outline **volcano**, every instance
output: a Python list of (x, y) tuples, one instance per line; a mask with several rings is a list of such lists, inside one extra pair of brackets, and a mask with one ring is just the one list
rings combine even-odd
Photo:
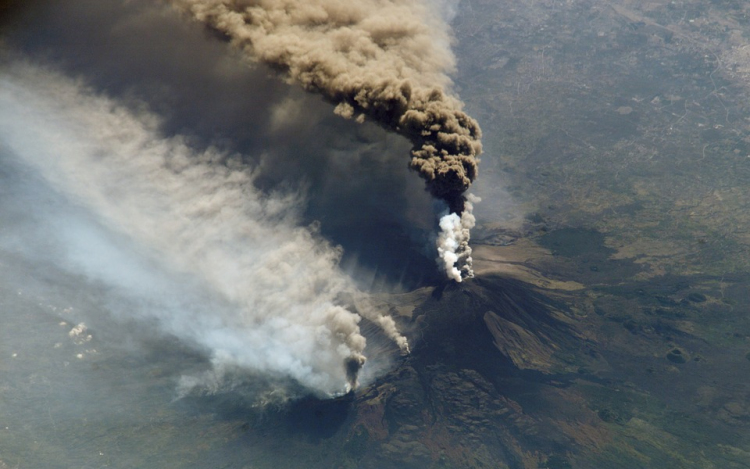
[[(390, 352), (398, 363), (391, 372), (357, 392), (334, 400), (305, 399), (265, 419), (249, 416), (247, 440), (254, 442), (288, 438), (288, 430), (295, 427), (301, 446), (314, 445), (318, 462), (307, 467), (414, 468), (439, 467), (499, 467), (524, 468), (551, 459), (565, 465), (570, 448), (585, 441), (576, 441), (576, 432), (591, 432), (592, 438), (604, 438), (606, 433), (595, 413), (582, 408), (574, 394), (565, 390), (570, 383), (581, 378), (578, 368), (570, 365), (596, 362), (595, 344), (583, 338), (564, 303), (531, 285), (515, 279), (494, 275), (484, 275), (461, 284), (450, 282), (400, 295), (381, 296), (382, 300), (391, 304), (393, 314), (400, 314), (401, 327), (408, 331), (414, 347), (410, 355), (398, 358), (395, 348)], [(589, 420), (573, 424), (567, 420), (572, 409)], [(326, 456), (321, 447), (339, 447), (344, 449)], [(275, 425), (280, 419), (288, 423), (280, 428)], [(571, 431), (573, 427), (581, 425), (587, 429)], [(548, 405), (540, 405), (546, 398)]]

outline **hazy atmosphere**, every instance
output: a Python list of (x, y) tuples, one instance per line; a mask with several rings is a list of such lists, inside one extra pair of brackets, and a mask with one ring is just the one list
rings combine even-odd
[(750, 153), (750, 8), (741, 2), (584, 0), (518, 2), (471, 0), (163, 0), (0, 1), (0, 367), (0, 469), (44, 467), (299, 468), (750, 468), (750, 388), (743, 378), (750, 370), (750, 220), (747, 216)]

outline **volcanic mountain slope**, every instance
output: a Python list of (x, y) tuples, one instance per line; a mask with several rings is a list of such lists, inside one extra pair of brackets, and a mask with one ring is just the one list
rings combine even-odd
[(393, 311), (410, 316), (403, 326), (412, 328), (413, 354), (401, 358), (395, 369), (368, 387), (334, 401), (302, 400), (277, 413), (267, 410), (263, 419), (250, 415), (246, 443), (268, 447), (268, 441), (297, 442), (284, 448), (295, 468), (302, 461), (310, 467), (407, 468), (451, 467), (507, 467), (512, 468), (569, 467), (569, 455), (608, 438), (600, 419), (565, 387), (578, 376), (568, 362), (591, 363), (592, 344), (584, 340), (562, 305), (521, 282), (496, 276), (484, 276), (462, 284), (450, 283), (408, 294), (413, 309), (395, 297)]
[(559, 304), (517, 281), (489, 276), (462, 285), (448, 284), (433, 290), (428, 298), (412, 312), (417, 337), (415, 351), (397, 369), (365, 392), (357, 400), (350, 432), (353, 439), (367, 434), (371, 446), (363, 453), (360, 467), (385, 467), (395, 463), (399, 467), (535, 467), (541, 461), (539, 452), (550, 454), (565, 453), (565, 448), (576, 442), (546, 420), (554, 415), (525, 408), (524, 399), (541, 392), (564, 393), (565, 376), (556, 372), (563, 371), (564, 365), (557, 356), (559, 351), (588, 348)]

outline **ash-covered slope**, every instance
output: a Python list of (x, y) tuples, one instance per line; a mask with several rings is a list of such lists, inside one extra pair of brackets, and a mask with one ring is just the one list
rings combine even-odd
[[(576, 373), (567, 374), (560, 356), (583, 355), (591, 346), (582, 339), (560, 304), (518, 281), (489, 276), (461, 284), (451, 283), (410, 296), (414, 308), (411, 315), (413, 353), (402, 359), (392, 372), (357, 393), (332, 401), (307, 400), (251, 426), (248, 438), (256, 445), (261, 434), (263, 441), (289, 441), (289, 432), (293, 430), (294, 438), (315, 462), (306, 459), (307, 467), (410, 468), (451, 467), (540, 467), (551, 459), (565, 464), (570, 451), (575, 449), (582, 427), (595, 436), (602, 432), (598, 417), (566, 393), (566, 382), (576, 378)], [(301, 454), (289, 449), (290, 465), (296, 468)], [(280, 418), (288, 425), (276, 425)], [(576, 421), (568, 425), (568, 415)]]
[(565, 307), (560, 303), (539, 293), (520, 281), (487, 275), (464, 286), (448, 283), (436, 289), (413, 313), (420, 332), (415, 340), (421, 341), (421, 345), (415, 352), (415, 358), (427, 364), (436, 363), (451, 363), (457, 366), (472, 368), (489, 376), (509, 370), (534, 370), (547, 372), (552, 369), (554, 352), (572, 340), (575, 335), (571, 322), (564, 313)]
[(413, 312), (416, 345), (413, 353), (395, 370), (357, 399), (349, 438), (369, 438), (358, 467), (523, 467), (536, 466), (540, 454), (563, 453), (570, 440), (560, 428), (544, 423), (551, 416), (538, 414), (525, 407), (528, 398), (563, 385), (566, 376), (552, 372), (563, 369), (556, 353), (586, 348), (571, 322), (565, 315), (560, 304), (520, 282), (496, 277), (483, 277), (462, 285), (451, 283), (435, 289)]

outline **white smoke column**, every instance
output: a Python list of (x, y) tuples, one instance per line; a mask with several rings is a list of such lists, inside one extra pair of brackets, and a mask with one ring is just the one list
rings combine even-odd
[[(212, 150), (196, 153), (179, 138), (165, 138), (158, 133), (158, 118), (146, 112), (136, 114), (70, 80), (35, 66), (4, 63), (0, 77), (0, 141), (40, 173), (59, 191), (94, 213), (109, 229), (125, 235), (177, 278), (188, 277), (229, 306), (225, 308), (154, 309), (147, 313), (167, 332), (211, 351), (213, 362), (221, 369), (230, 367), (291, 377), (310, 389), (328, 395), (343, 391), (347, 385), (356, 386), (356, 373), (364, 362), (365, 339), (359, 332), (360, 317), (335, 304), (335, 298), (352, 287), (337, 267), (341, 252), (319, 238), (313, 229), (299, 227), (295, 207), (301, 204), (298, 195), (263, 195), (252, 186), (253, 174), (236, 159)], [(73, 267), (97, 280), (130, 290), (147, 291), (156, 298), (159, 285), (140, 285), (144, 280), (126, 278), (118, 266), (86, 258), (77, 260)]]
[(441, 217), (439, 224), (441, 230), (437, 240), (437, 245), (439, 260), (448, 277), (458, 282), (462, 282), (463, 278), (470, 278), (474, 276), (471, 254), (472, 250), (469, 244), (471, 229), (476, 225), (476, 220), (473, 214), (473, 204), (481, 201), (480, 198), (471, 194), (467, 194), (467, 198), (464, 204), (464, 210), (460, 216), (455, 213), (451, 213)]

